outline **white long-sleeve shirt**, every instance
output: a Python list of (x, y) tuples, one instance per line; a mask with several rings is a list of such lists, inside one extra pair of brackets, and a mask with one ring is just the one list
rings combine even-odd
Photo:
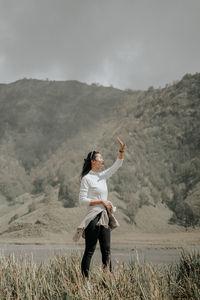
[(102, 204), (98, 204), (94, 206), (89, 206), (91, 199), (98, 199), (107, 200), (108, 193), (106, 180), (114, 174), (123, 163), (123, 159), (117, 158), (113, 165), (109, 168), (103, 171), (99, 172), (95, 172), (91, 170), (89, 173), (82, 178), (79, 196), (79, 200), (80, 204), (87, 206), (87, 210), (86, 214), (81, 223), (78, 227), (74, 236), (73, 239), (76, 243), (78, 241), (81, 235), (85, 239), (85, 233), (84, 231), (87, 226), (91, 220), (95, 218), (98, 213), (102, 212), (100, 219), (96, 225), (100, 226), (101, 225), (108, 228), (109, 218), (111, 222), (110, 224), (111, 230), (112, 230), (120, 225), (113, 214), (116, 208), (112, 206), (112, 209), (108, 216), (106, 209)]
[[(97, 200), (101, 199), (106, 201), (108, 196), (108, 193), (106, 180), (112, 176), (118, 169), (122, 164), (124, 159), (121, 159), (117, 158), (113, 165), (109, 168), (105, 170), (97, 172), (92, 171), (92, 170), (86, 175), (82, 177), (81, 183), (79, 197), (79, 203), (82, 205), (88, 206), (89, 205), (91, 200), (97, 199)], [(98, 205), (102, 206), (102, 203)]]

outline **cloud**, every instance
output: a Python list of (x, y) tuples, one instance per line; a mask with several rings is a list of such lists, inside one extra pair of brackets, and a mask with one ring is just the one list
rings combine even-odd
[(200, 68), (199, 52), (200, 54), (199, 20), (200, 2), (196, 0), (176, 0), (164, 1), (154, 0), (148, 1), (140, 0), (83, 0), (43, 0), (39, 1), (33, 0), (18, 0), (17, 2), (0, 0), (0, 82), (10, 82), (25, 77), (39, 78), (57, 80), (67, 80), (74, 79), (89, 83), (96, 82), (121, 88), (144, 89), (151, 85), (158, 86), (178, 79), (186, 73), (198, 72)]

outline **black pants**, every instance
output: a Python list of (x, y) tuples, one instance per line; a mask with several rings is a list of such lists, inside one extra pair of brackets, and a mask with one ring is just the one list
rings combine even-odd
[(103, 266), (104, 268), (108, 266), (108, 264), (111, 272), (111, 268), (112, 270), (110, 255), (110, 224), (107, 229), (103, 225), (98, 226), (96, 225), (99, 220), (101, 216), (101, 212), (89, 223), (85, 230), (85, 251), (82, 259), (81, 268), (82, 274), (86, 277), (88, 277), (91, 259), (93, 255), (96, 248), (97, 241), (99, 240)]

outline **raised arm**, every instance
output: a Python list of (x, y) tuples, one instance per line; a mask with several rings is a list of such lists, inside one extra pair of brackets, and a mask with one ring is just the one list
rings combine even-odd
[(125, 144), (121, 141), (119, 137), (117, 137), (117, 141), (119, 142), (120, 146), (120, 148), (118, 156), (119, 159), (123, 159), (124, 155)]
[(117, 137), (117, 141), (118, 141), (120, 145), (120, 149), (119, 152), (118, 157), (114, 163), (111, 167), (101, 172), (100, 171), (100, 176), (106, 179), (107, 179), (113, 175), (118, 169), (122, 165), (124, 158), (124, 152), (125, 144), (118, 138), (120, 137)]
[(111, 167), (99, 173), (100, 177), (103, 178), (107, 179), (111, 177), (118, 169), (122, 164), (123, 163), (123, 159), (119, 159), (119, 156)]

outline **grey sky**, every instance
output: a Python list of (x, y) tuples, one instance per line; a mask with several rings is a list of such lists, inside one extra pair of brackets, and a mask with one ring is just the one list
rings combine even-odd
[(11, 82), (25, 77), (55, 80), (69, 80), (74, 79), (88, 83), (97, 82), (103, 85), (112, 85), (119, 88), (145, 89), (152, 85), (157, 88), (180, 78), (186, 73), (200, 72), (200, 0), (56, 0), (0, 0), (0, 82)]

